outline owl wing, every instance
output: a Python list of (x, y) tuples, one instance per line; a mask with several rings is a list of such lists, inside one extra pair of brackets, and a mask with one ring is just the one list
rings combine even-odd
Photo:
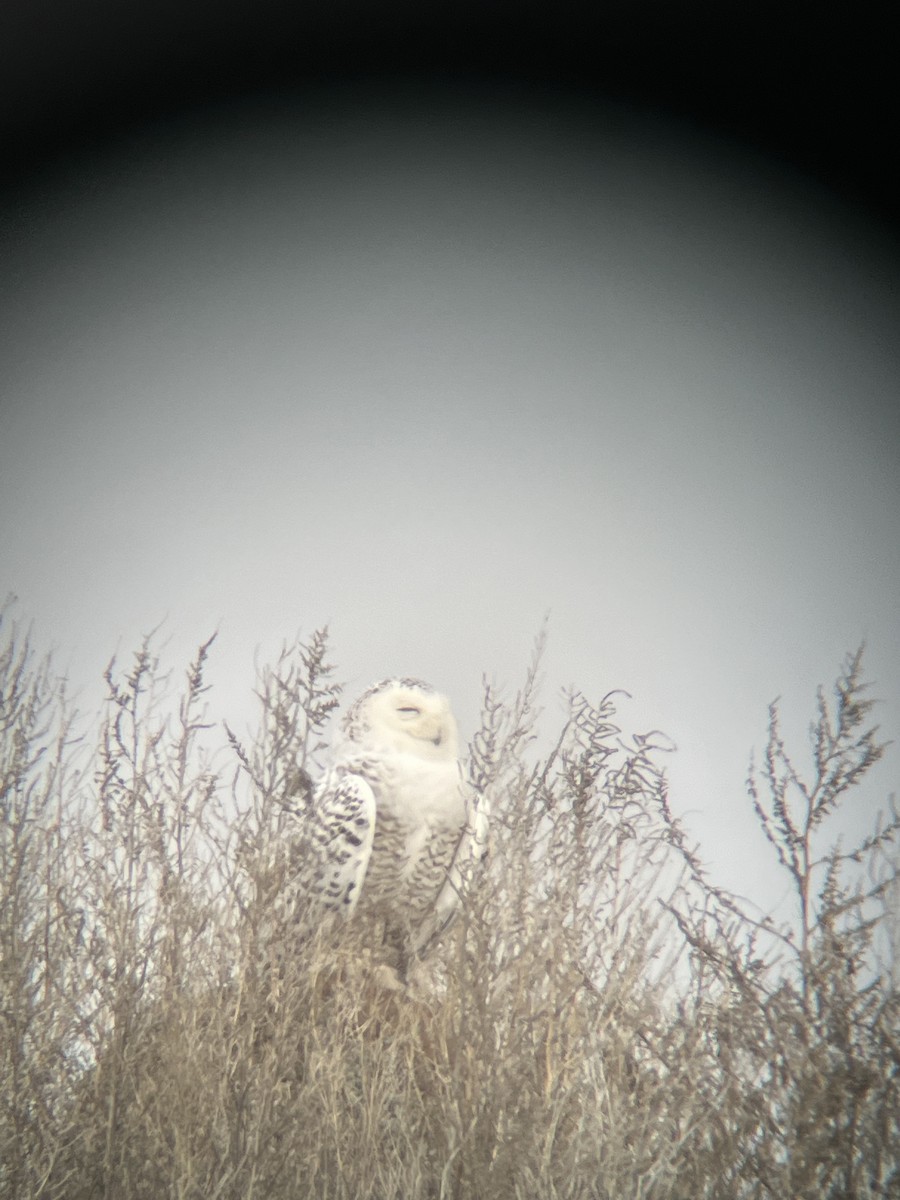
[(486, 796), (472, 792), (467, 807), (467, 821), (462, 831), (446, 878), (431, 910), (413, 933), (412, 948), (415, 954), (422, 957), (453, 921), (461, 904), (470, 892), (481, 873), (489, 853), (489, 805)]
[(376, 821), (376, 804), (373, 789), (363, 777), (339, 768), (327, 772), (315, 792), (310, 819), (309, 835), (315, 868), (312, 890), (326, 909), (349, 916), (354, 910), (359, 898), (371, 855)]

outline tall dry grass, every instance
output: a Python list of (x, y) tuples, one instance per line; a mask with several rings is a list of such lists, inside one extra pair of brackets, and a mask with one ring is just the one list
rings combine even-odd
[(204, 670), (211, 643), (200, 648), (173, 706), (149, 641), (124, 669), (110, 665), (104, 718), (77, 737), (49, 662), (39, 661), (7, 613), (0, 647), (0, 1191), (3, 1197), (128, 1200), (485, 1198), (643, 1200), (883, 1198), (900, 1196), (900, 1113), (896, 922), (882, 901), (896, 893), (895, 816), (858, 847), (830, 846), (827, 825), (881, 754), (856, 654), (843, 665), (832, 699), (819, 697), (806, 776), (784, 744), (775, 706), (761, 766), (751, 774), (750, 801), (796, 899), (796, 921), (782, 929), (710, 883), (665, 798), (665, 739), (624, 733), (612, 694), (594, 701), (574, 692), (546, 753), (537, 750), (538, 662), (532, 661), (521, 691), (506, 703), (487, 687), (481, 728), (469, 748), (468, 771), (493, 803), (492, 853), (485, 878), (435, 953), (417, 969), (406, 992), (381, 987), (369, 930), (357, 923), (331, 930), (304, 928), (295, 903), (283, 903), (302, 845), (302, 821), (328, 720), (338, 702), (324, 631), (288, 650), (259, 677), (260, 728), (251, 745), (211, 724)]

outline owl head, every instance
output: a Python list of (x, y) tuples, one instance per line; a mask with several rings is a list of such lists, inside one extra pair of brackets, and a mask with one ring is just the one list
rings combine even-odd
[(397, 752), (410, 753), (434, 760), (455, 760), (458, 756), (458, 735), (456, 723), (446, 698), (422, 681), (408, 678), (394, 678), (381, 681), (369, 688), (350, 706), (341, 724), (341, 738), (369, 747), (387, 747)]

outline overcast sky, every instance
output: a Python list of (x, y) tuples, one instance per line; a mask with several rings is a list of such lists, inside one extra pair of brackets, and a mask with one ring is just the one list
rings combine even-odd
[[(872, 225), (773, 163), (674, 123), (609, 106), (578, 109), (502, 93), (392, 98), (345, 87), (302, 102), (272, 99), (197, 113), (85, 158), (35, 191), (6, 226), (0, 319), (0, 591), (12, 590), (89, 705), (106, 660), (162, 621), (176, 667), (216, 628), (211, 713), (247, 723), (255, 650), (271, 658), (284, 638), (329, 623), (339, 675), (352, 694), (382, 676), (412, 672), (450, 695), (466, 737), (476, 726), (482, 673), (515, 690), (544, 614), (551, 613), (544, 695), (547, 724), (560, 719), (559, 688), (573, 683), (594, 698), (620, 686), (635, 696), (622, 712), (627, 725), (665, 728), (681, 747), (671, 764), (673, 799), (720, 877), (768, 907), (780, 885), (759, 860), (743, 784), (750, 747), (763, 745), (767, 703), (780, 693), (801, 735), (813, 713), (814, 694), (864, 636), (885, 735), (900, 735), (897, 257)], [(865, 794), (864, 826), (895, 783), (896, 751)]]

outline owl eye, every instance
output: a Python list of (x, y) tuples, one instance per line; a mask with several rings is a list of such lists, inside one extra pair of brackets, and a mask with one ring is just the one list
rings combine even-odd
[(397, 710), (399, 713), (410, 716), (415, 715), (419, 715), (420, 709), (414, 706), (400, 706)]

